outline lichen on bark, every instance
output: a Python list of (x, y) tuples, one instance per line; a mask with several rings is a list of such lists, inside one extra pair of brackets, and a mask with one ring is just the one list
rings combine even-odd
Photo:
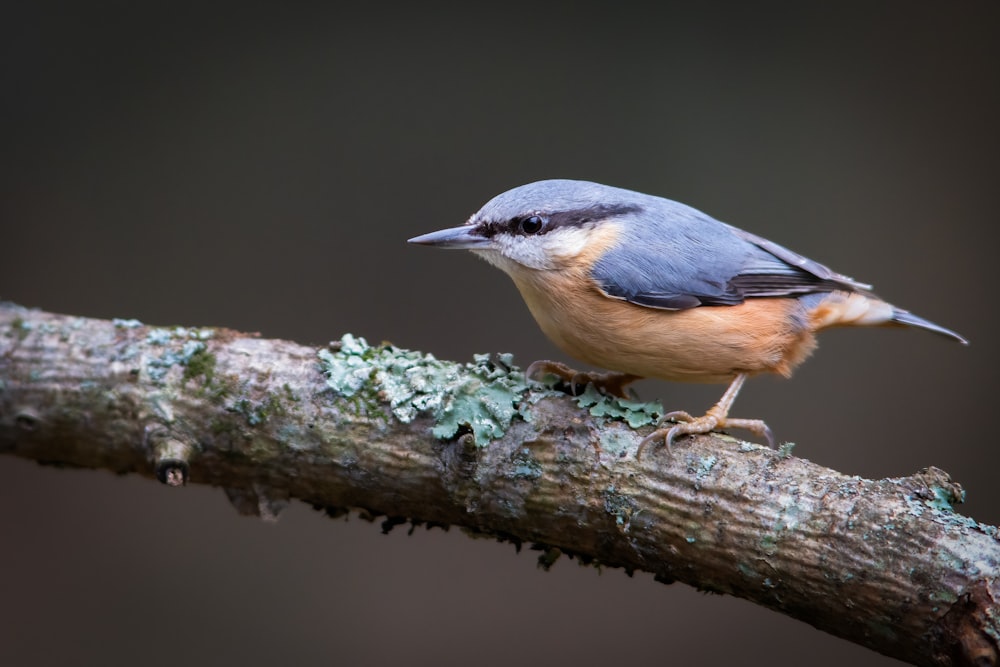
[(591, 391), (574, 398), (525, 380), (508, 355), (482, 355), (462, 365), (386, 345), (372, 346), (349, 335), (322, 349), (220, 329), (148, 327), (133, 320), (104, 321), (42, 312), (0, 303), (0, 452), (47, 462), (131, 472), (172, 484), (198, 483), (222, 486), (239, 511), (273, 517), (290, 498), (337, 512), (354, 507), (371, 516), (463, 527), (470, 532), (541, 545), (546, 562), (564, 552), (599, 565), (652, 572), (659, 581), (681, 581), (702, 589), (737, 595), (803, 620), (819, 628), (912, 663), (929, 665), (996, 664), (1000, 649), (1000, 547), (997, 530), (954, 511), (964, 492), (942, 471), (932, 468), (904, 477), (874, 480), (844, 475), (790, 455), (718, 434), (685, 438), (668, 450), (636, 456), (638, 444), (663, 412), (658, 405), (609, 399)]

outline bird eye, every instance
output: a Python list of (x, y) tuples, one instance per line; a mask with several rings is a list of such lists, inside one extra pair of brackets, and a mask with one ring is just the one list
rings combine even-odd
[(543, 218), (537, 215), (533, 215), (521, 219), (519, 225), (519, 231), (524, 234), (529, 235), (535, 235), (542, 231), (544, 224)]

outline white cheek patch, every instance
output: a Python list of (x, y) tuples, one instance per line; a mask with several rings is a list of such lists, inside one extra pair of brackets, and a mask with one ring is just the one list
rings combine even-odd
[(584, 227), (566, 227), (557, 229), (545, 234), (534, 236), (507, 236), (497, 239), (497, 251), (506, 258), (521, 265), (538, 270), (551, 270), (563, 268), (579, 256), (587, 247), (592, 237), (594, 229), (590, 226)]
[(572, 227), (558, 229), (539, 238), (545, 254), (550, 260), (560, 264), (575, 259), (587, 246), (594, 228), (589, 225), (585, 227)]
[(548, 235), (538, 236), (512, 236), (504, 234), (493, 238), (499, 258), (487, 258), (491, 263), (495, 263), (499, 268), (506, 270), (504, 263), (512, 262), (537, 270), (554, 269), (555, 265), (549, 256), (548, 251), (542, 241)]
[(592, 244), (598, 243), (602, 248), (606, 245), (603, 240), (615, 229), (606, 225), (600, 227), (589, 225), (575, 227), (561, 227), (544, 234), (532, 236), (498, 234), (493, 237), (491, 245), (488, 249), (476, 249), (472, 251), (491, 264), (510, 274), (521, 268), (528, 268), (536, 270), (554, 270), (566, 268), (572, 265), (585, 251), (593, 252)]

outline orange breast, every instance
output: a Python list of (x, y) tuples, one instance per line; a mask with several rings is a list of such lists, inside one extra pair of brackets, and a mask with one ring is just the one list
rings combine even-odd
[(815, 342), (807, 315), (797, 299), (767, 298), (752, 299), (738, 306), (701, 307), (680, 311), (655, 310), (605, 296), (588, 278), (553, 272), (532, 272), (512, 276), (530, 310), (546, 335), (570, 356), (601, 368), (674, 381), (709, 382), (728, 382), (738, 373), (753, 374), (771, 372), (787, 375), (814, 350)]

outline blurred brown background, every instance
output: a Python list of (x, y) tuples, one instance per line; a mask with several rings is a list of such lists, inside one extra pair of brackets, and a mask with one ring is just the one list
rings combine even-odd
[[(881, 296), (969, 336), (969, 349), (919, 331), (835, 330), (793, 380), (754, 379), (736, 405), (738, 416), (762, 417), (805, 458), (861, 476), (900, 476), (936, 464), (965, 486), (969, 500), (959, 509), (984, 522), (1000, 523), (995, 427), (997, 174), (1000, 151), (1000, 14), (995, 3), (771, 3), (641, 11), (594, 3), (561, 10), (507, 4), (469, 11), (293, 5), (96, 2), (7, 6), (1, 19), (0, 296), (28, 306), (94, 317), (134, 317), (151, 324), (219, 325), (318, 344), (349, 332), (461, 361), (485, 351), (512, 351), (522, 366), (539, 357), (562, 358), (537, 329), (506, 276), (469, 256), (408, 247), (412, 235), (460, 223), (489, 197), (518, 184), (552, 176), (595, 180), (678, 199), (874, 284)], [(297, 503), (274, 525), (238, 517), (217, 488), (170, 490), (142, 478), (46, 468), (0, 456), (0, 665), (291, 665), (728, 664), (753, 658), (776, 665), (886, 665), (894, 662), (742, 601), (560, 561), (549, 574), (536, 569), (534, 554), (440, 530), (381, 535), (377, 525), (330, 520)], [(639, 391), (673, 409), (702, 410), (723, 388), (646, 382)]]

